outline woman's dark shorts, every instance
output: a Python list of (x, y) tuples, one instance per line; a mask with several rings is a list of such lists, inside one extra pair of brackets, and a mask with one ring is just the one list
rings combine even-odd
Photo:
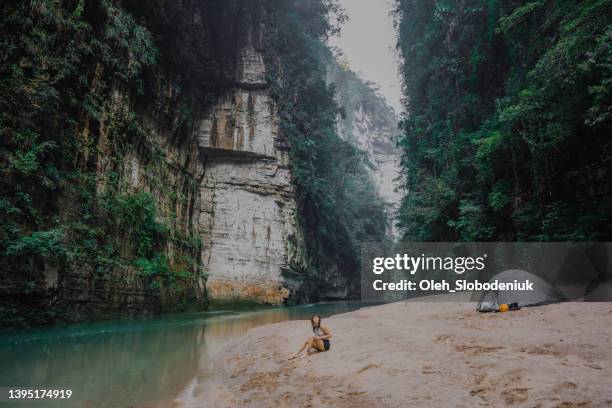
[(324, 341), (323, 339), (324, 346), (324, 350), (327, 351), (330, 349), (330, 341), (326, 339)]

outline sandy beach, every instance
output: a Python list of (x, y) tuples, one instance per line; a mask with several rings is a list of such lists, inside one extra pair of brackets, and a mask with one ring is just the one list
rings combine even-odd
[(184, 393), (177, 401), (181, 406), (242, 407), (403, 407), (408, 406), (441, 407), (507, 406), (520, 407), (593, 407), (612, 406), (612, 303), (568, 303), (529, 308), (507, 313), (478, 314), (469, 303), (404, 302), (373, 307), (324, 319), (324, 323), (333, 333), (331, 350), (292, 361), (286, 360), (310, 333), (308, 321), (295, 321), (257, 327), (230, 344), (214, 358), (211, 373)]

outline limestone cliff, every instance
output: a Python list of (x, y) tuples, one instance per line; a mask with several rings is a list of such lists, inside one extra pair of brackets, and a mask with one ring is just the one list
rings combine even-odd
[[(109, 269), (109, 274), (100, 276), (88, 264), (74, 265), (66, 268), (60, 287), (59, 297), (69, 310), (78, 307), (74, 312), (88, 316), (98, 316), (101, 311), (128, 313), (156, 312), (174, 310), (180, 304), (203, 307), (206, 303), (204, 277), (196, 261), (199, 251), (197, 223), (197, 210), (200, 206), (199, 187), (204, 175), (204, 165), (197, 151), (197, 137), (188, 131), (182, 132), (173, 131), (163, 112), (153, 108), (139, 109), (141, 138), (121, 147), (104, 131), (104, 127), (117, 119), (118, 111), (131, 103), (133, 96), (117, 90), (109, 108), (108, 117), (102, 119), (96, 154), (96, 195), (104, 198), (112, 187), (122, 197), (137, 197), (144, 192), (150, 195), (155, 207), (156, 222), (168, 229), (165, 237), (162, 241), (159, 249), (168, 259), (169, 272), (189, 271), (190, 276), (170, 282), (163, 276), (144, 277), (142, 271), (131, 265), (123, 265)], [(118, 231), (113, 243), (128, 260), (131, 252), (139, 252), (131, 242), (134, 231), (126, 224), (123, 231)], [(157, 94), (156, 101), (161, 109), (171, 107), (173, 91), (171, 87)], [(138, 217), (135, 213), (127, 217)]]
[[(207, 306), (206, 279), (209, 275), (212, 297), (243, 297), (263, 303), (281, 304), (289, 292), (279, 274), (299, 262), (299, 233), (294, 229), (295, 207), (286, 154), (275, 145), (276, 127), (275, 108), (268, 95), (261, 51), (263, 5), (230, 1), (216, 4), (206, 2), (171, 5), (149, 2), (56, 4), (30, 10), (26, 5), (10, 5), (10, 13), (34, 14), (27, 24), (13, 28), (24, 38), (42, 33), (57, 40), (32, 57), (15, 42), (14, 57), (34, 66), (48, 57), (67, 65), (62, 72), (44, 72), (23, 85), (14, 77), (14, 99), (24, 86), (54, 86), (48, 94), (61, 96), (60, 103), (42, 101), (57, 110), (29, 113), (30, 101), (22, 101), (20, 116), (10, 122), (25, 124), (49, 146), (60, 146), (61, 156), (43, 158), (42, 173), (19, 185), (22, 176), (8, 167), (2, 169), (8, 181), (2, 184), (2, 203), (10, 203), (11, 220), (1, 232), (0, 283), (0, 325), (23, 325), (165, 311)], [(2, 144), (8, 154), (22, 155), (18, 128), (12, 144)], [(97, 47), (107, 47), (94, 56), (89, 53)], [(15, 217), (19, 213), (32, 213), (38, 217)], [(22, 205), (24, 195), (33, 204)], [(234, 280), (239, 285), (218, 284)], [(73, 75), (60, 80), (53, 76)]]
[[(128, 149), (121, 153), (121, 177), (122, 191), (136, 191), (144, 189), (153, 192), (159, 217), (167, 220), (180, 230), (197, 235), (202, 243), (196, 255), (198, 259), (197, 276), (185, 284), (186, 290), (164, 290), (172, 305), (179, 297), (202, 299), (205, 291), (208, 302), (249, 302), (280, 305), (301, 287), (300, 270), (304, 268), (303, 252), (298, 223), (294, 189), (291, 178), (287, 147), (278, 141), (278, 124), (277, 109), (270, 95), (271, 84), (267, 81), (264, 53), (273, 54), (275, 50), (265, 43), (267, 9), (261, 4), (235, 6), (236, 15), (229, 27), (218, 27), (233, 33), (231, 63), (223, 67), (224, 74), (233, 77), (222, 90), (206, 95), (206, 103), (198, 100), (190, 106), (193, 113), (181, 135), (169, 128), (162, 118), (150, 114), (156, 110), (150, 105), (140, 111), (150, 147), (128, 145)], [(97, 176), (99, 189), (104, 188), (106, 175), (113, 173), (105, 158), (113, 154), (102, 147), (98, 160)], [(170, 88), (155, 97), (155, 104), (163, 110), (172, 104), (174, 91)], [(118, 299), (131, 298), (122, 295), (123, 290), (134, 291), (131, 286), (118, 288), (111, 283), (112, 295)], [(143, 152), (157, 148), (159, 162), (152, 162)], [(165, 251), (171, 257), (177, 252), (177, 248), (168, 247)], [(103, 147), (107, 144), (103, 134), (98, 143)], [(175, 197), (175, 202), (168, 203), (168, 196)], [(132, 280), (142, 286), (141, 279)]]
[(219, 97), (218, 102), (210, 108), (199, 129), (199, 147), (205, 158), (206, 172), (200, 191), (202, 204), (199, 226), (204, 242), (202, 254), (203, 265), (208, 274), (207, 289), (211, 301), (249, 301), (268, 304), (282, 304), (299, 285), (284, 278), (283, 273), (301, 269), (303, 262), (294, 191), (292, 184), (287, 150), (278, 141), (278, 124), (277, 109), (270, 95), (270, 85), (266, 79), (266, 68), (263, 54), (266, 50), (263, 42), (265, 26), (262, 11), (246, 22), (237, 57), (236, 81), (234, 87)]
[(373, 181), (379, 193), (388, 205), (389, 234), (396, 237), (397, 232), (394, 226), (402, 197), (401, 184), (401, 150), (397, 145), (399, 119), (394, 111), (376, 90), (375, 85), (364, 81), (344, 64), (338, 62), (330, 55), (327, 61), (328, 81), (334, 84), (336, 91), (336, 99), (342, 111), (337, 120), (339, 134), (342, 138), (365, 152), (372, 166), (372, 175)]
[[(16, 2), (2, 3), (2, 20), (10, 30), (7, 50), (0, 57), (9, 67), (0, 103), (14, 108), (1, 114), (3, 134), (0, 169), (0, 216), (7, 221), (0, 228), (0, 325), (15, 326), (207, 307), (208, 302), (250, 301), (263, 304), (340, 299), (358, 295), (357, 241), (366, 239), (385, 216), (371, 202), (353, 205), (342, 169), (362, 165), (351, 149), (334, 149), (343, 143), (334, 131), (336, 107), (325, 83), (316, 49), (325, 48), (323, 40), (330, 30), (325, 3), (277, 0), (169, 2), (110, 1), (106, 2), (46, 2), (34, 7)], [(373, 128), (365, 107), (357, 120), (364, 129), (351, 131), (382, 170), (387, 155), (386, 135), (377, 140), (369, 135)], [(353, 168), (352, 185), (362, 185), (361, 173)], [(355, 229), (349, 226), (356, 214), (367, 214)], [(296, 161), (309, 176), (296, 177)], [(308, 67), (294, 63), (309, 60)], [(289, 137), (286, 130), (299, 129)]]

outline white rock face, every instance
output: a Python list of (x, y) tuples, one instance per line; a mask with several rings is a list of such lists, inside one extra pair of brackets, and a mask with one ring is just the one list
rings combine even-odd
[[(399, 121), (392, 109), (385, 104), (383, 100), (376, 101), (371, 93), (366, 101), (360, 99), (348, 90), (339, 89), (337, 96), (337, 101), (340, 106), (347, 106), (354, 108), (346, 112), (347, 118), (338, 118), (338, 130), (340, 137), (367, 153), (368, 158), (373, 166), (372, 177), (380, 195), (389, 206), (389, 223), (392, 228), (389, 232), (392, 237), (397, 237), (397, 232), (394, 225), (402, 198), (401, 179), (401, 151), (396, 145), (397, 126)], [(344, 84), (348, 87), (356, 86), (354, 82), (360, 79), (343, 73), (349, 77), (348, 81), (344, 78)], [(333, 67), (328, 81), (335, 82), (337, 77), (339, 68)], [(377, 109), (364, 109), (364, 105), (371, 105), (374, 102)], [(352, 100), (345, 100), (349, 94)]]
[(206, 157), (205, 177), (201, 187), (202, 210), (199, 223), (204, 245), (202, 254), (204, 269), (208, 273), (207, 290), (210, 301), (251, 301), (268, 304), (281, 304), (289, 295), (290, 282), (283, 277), (283, 271), (299, 268), (303, 261), (299, 228), (297, 224), (297, 210), (288, 162), (287, 152), (281, 151), (275, 146), (278, 130), (276, 107), (269, 94), (268, 86), (265, 82), (265, 69), (263, 57), (253, 46), (247, 45), (239, 54), (236, 88), (222, 96), (201, 123), (198, 136), (200, 147)]
[(207, 171), (205, 183), (202, 187), (202, 196), (210, 197), (210, 212), (202, 213), (200, 226), (210, 225), (210, 240), (203, 254), (209, 275), (210, 295), (212, 299), (238, 298), (255, 300), (264, 303), (281, 303), (287, 294), (281, 274), (282, 268), (291, 268), (287, 245), (288, 237), (295, 234), (296, 207), (293, 197), (288, 168), (282, 168), (274, 161), (241, 162), (237, 160), (215, 159)]
[[(255, 85), (259, 85), (265, 87), (267, 84), (265, 78), (266, 71), (263, 56), (250, 44), (252, 41), (252, 34), (250, 34), (249, 45), (245, 46), (240, 52), (239, 61), (236, 80), (238, 84), (246, 85), (248, 87), (252, 87)], [(261, 42), (261, 38), (257, 39)]]
[(394, 207), (399, 206), (402, 196), (399, 184), (401, 173), (400, 163), (401, 157), (401, 153), (400, 149), (396, 147), (394, 130), (397, 128), (398, 119), (394, 116), (394, 122), (381, 124), (374, 121), (370, 113), (365, 111), (361, 105), (358, 110), (354, 112), (352, 136), (358, 147), (366, 151), (370, 160), (374, 166), (373, 175), (376, 184), (383, 199)]
[(266, 156), (276, 157), (277, 153), (274, 147), (274, 143), (277, 133), (276, 109), (268, 94), (267, 89), (255, 90), (249, 90), (241, 88), (237, 88), (222, 96), (207, 118), (201, 122), (199, 134), (199, 142), (202, 147), (229, 151), (251, 153)]

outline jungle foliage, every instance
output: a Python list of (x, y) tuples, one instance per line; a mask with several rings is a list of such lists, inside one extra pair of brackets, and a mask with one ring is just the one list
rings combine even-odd
[(402, 143), (405, 153), (403, 161), (407, 194), (404, 200), (399, 221), (405, 239), (423, 241), (515, 241), (579, 241), (612, 239), (612, 141), (611, 137), (612, 61), (612, 0), (441, 0), (435, 1), (397, 0), (395, 14), (399, 33), (398, 48), (404, 62), (402, 67), (406, 114), (402, 122), (405, 133)]
[(280, 135), (288, 144), (294, 181), (297, 189), (300, 220), (305, 240), (308, 259), (308, 277), (318, 277), (323, 269), (338, 269), (347, 276), (354, 277), (359, 269), (359, 243), (370, 241), (380, 241), (384, 239), (387, 225), (384, 203), (378, 195), (368, 172), (368, 161), (363, 152), (339, 137), (337, 129), (337, 119), (342, 108), (334, 101), (335, 85), (326, 83), (326, 58), (331, 57), (324, 40), (335, 33), (345, 17), (335, 1), (323, 0), (291, 1), (279, 0), (275, 4), (280, 29), (275, 39), (281, 59), (278, 72), (271, 74), (278, 76), (271, 81), (277, 84), (274, 91), (279, 104), (281, 123)]
[[(134, 103), (116, 96), (122, 94), (144, 99), (151, 93), (153, 76), (161, 58), (154, 33), (136, 18), (126, 5), (109, 0), (99, 2), (35, 0), (25, 2), (8, 0), (0, 4), (0, 220), (0, 270), (7, 292), (27, 302), (46, 297), (41, 271), (49, 268), (90, 267), (102, 276), (115, 268), (136, 268), (156, 287), (198, 274), (196, 239), (185, 235), (162, 222), (152, 194), (144, 190), (128, 191), (122, 183), (119, 171), (127, 146), (147, 146), (145, 133), (135, 111)], [(104, 180), (98, 179), (96, 169), (101, 159), (112, 163)], [(169, 241), (181, 249), (171, 263), (166, 256), (164, 248)], [(99, 156), (99, 140), (103, 135), (108, 144), (107, 157)], [(157, 154), (154, 146), (140, 147), (153, 163)], [(13, 312), (3, 310), (5, 317)], [(38, 296), (26, 296), (34, 291)]]

